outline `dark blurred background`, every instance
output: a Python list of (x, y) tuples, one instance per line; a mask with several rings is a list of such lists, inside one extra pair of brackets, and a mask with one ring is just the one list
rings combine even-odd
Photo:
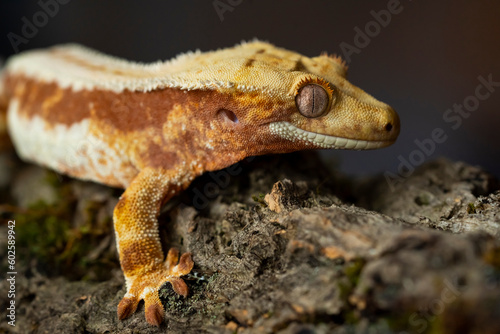
[[(402, 124), (401, 134), (396, 144), (383, 150), (365, 152), (337, 151), (323, 152), (327, 159), (340, 162), (340, 168), (345, 172), (360, 175), (389, 171), (396, 173), (401, 160), (408, 160), (412, 164), (442, 156), (481, 166), (500, 177), (500, 84), (483, 100), (475, 100), (476, 88), (480, 83), (478, 76), (500, 82), (500, 2), (493, 0), (468, 1), (460, 0), (433, 1), (429, 0), (342, 1), (338, 0), (286, 1), (238, 0), (160, 1), (132, 1), (46, 0), (36, 1), (2, 0), (0, 4), (0, 56), (4, 59), (18, 51), (71, 42), (81, 43), (109, 54), (144, 62), (168, 59), (182, 52), (197, 49), (204, 51), (229, 46), (256, 37), (309, 56), (317, 56), (323, 51), (344, 55), (351, 49), (349, 81), (394, 107), (400, 116)], [(432, 138), (431, 133), (436, 127), (444, 130), (447, 140), (436, 144), (434, 153), (424, 152), (414, 142)], [(467, 118), (460, 116), (461, 124), (444, 121), (446, 110), (466, 101), (472, 110)], [(380, 13), (393, 9), (389, 23), (375, 23), (374, 12), (388, 22), (388, 16)], [(371, 37), (366, 41), (356, 39), (357, 30), (365, 31), (368, 26)], [(35, 31), (26, 28), (30, 23), (39, 25)]]

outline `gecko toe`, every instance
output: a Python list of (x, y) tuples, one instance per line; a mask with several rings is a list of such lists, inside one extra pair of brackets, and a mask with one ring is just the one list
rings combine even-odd
[(148, 323), (152, 325), (159, 326), (163, 322), (164, 316), (164, 310), (162, 305), (157, 303), (154, 303), (148, 306), (146, 302), (146, 304), (145, 317)]
[(189, 290), (186, 284), (183, 279), (177, 278), (179, 279), (174, 279), (170, 281), (171, 284), (174, 291), (175, 292), (178, 294), (184, 296), (182, 297), (187, 297)]
[(119, 304), (117, 308), (117, 314), (119, 319), (122, 320), (127, 318), (136, 311), (139, 301), (137, 298), (133, 297), (123, 297)]
[(155, 265), (151, 265), (148, 270), (133, 276), (127, 277), (127, 282), (129, 286), (127, 293), (118, 305), (117, 313), (120, 320), (127, 318), (136, 311), (139, 301), (144, 299), (145, 307), (145, 316), (148, 323), (157, 326), (161, 324), (164, 318), (164, 311), (163, 306), (159, 297), (159, 291), (164, 283), (170, 282), (175, 293), (187, 297), (189, 291), (188, 287), (181, 276), (188, 274), (192, 269), (194, 265), (192, 258), (191, 253), (184, 253), (179, 259), (179, 251), (175, 249), (171, 249), (168, 253), (167, 257), (164, 262), (157, 262)]
[(178, 274), (179, 275), (185, 275), (189, 273), (192, 269), (194, 265), (194, 262), (193, 262), (191, 253), (184, 253), (180, 258), (179, 263), (176, 267), (175, 270)]
[(163, 322), (164, 316), (164, 311), (163, 306), (159, 298), (158, 291), (157, 289), (154, 289), (148, 293), (147, 293), (144, 299), (145, 305), (145, 317), (148, 323), (153, 325), (158, 326)]
[(175, 266), (178, 263), (179, 259), (179, 250), (175, 248), (170, 248), (170, 249), (168, 252), (167, 257), (165, 263), (167, 270), (169, 270)]

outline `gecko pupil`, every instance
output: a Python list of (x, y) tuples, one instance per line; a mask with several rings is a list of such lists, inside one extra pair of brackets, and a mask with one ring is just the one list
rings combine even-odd
[(319, 117), (324, 113), (327, 108), (328, 104), (328, 95), (324, 88), (318, 85), (314, 84), (310, 84), (301, 88), (298, 93), (296, 97), (296, 105), (300, 113), (304, 116), (310, 118)]

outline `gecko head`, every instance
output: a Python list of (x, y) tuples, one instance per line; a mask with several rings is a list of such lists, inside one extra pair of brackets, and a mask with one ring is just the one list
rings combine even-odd
[[(291, 86), (288, 96), (283, 99), (283, 104), (288, 106), (282, 113), (282, 119), (269, 122), (269, 131), (272, 135), (289, 141), (292, 146), (296, 145), (305, 148), (353, 149), (357, 150), (374, 149), (385, 147), (394, 143), (399, 134), (400, 122), (397, 113), (388, 105), (377, 100), (357, 87), (349, 83), (343, 76), (326, 73), (322, 76), (311, 73), (298, 73), (295, 81)], [(321, 58), (316, 61), (331, 62), (336, 62), (338, 58)]]
[(224, 64), (224, 69), (219, 69), (219, 73), (229, 73), (228, 81), (233, 84), (228, 89), (232, 98), (218, 110), (218, 118), (225, 126), (222, 132), (231, 133), (232, 139), (231, 145), (235, 148), (234, 141), (240, 141), (239, 146), (248, 148), (250, 154), (259, 154), (294, 151), (308, 148), (351, 149), (359, 150), (380, 148), (388, 146), (395, 142), (399, 134), (400, 121), (396, 112), (388, 105), (379, 101), (361, 89), (353, 85), (346, 79), (347, 67), (339, 57), (323, 54), (317, 57), (309, 58), (288, 50), (278, 48), (268, 43), (256, 41), (249, 43), (245, 43), (234, 48), (216, 51), (220, 53), (228, 52)]

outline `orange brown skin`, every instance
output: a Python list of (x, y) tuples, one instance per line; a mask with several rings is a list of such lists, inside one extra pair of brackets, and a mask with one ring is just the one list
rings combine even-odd
[[(72, 89), (57, 82), (7, 69), (0, 96), (12, 102), (8, 111), (14, 128), (19, 120), (35, 128), (41, 122), (47, 136), (58, 131), (69, 131), (82, 124), (88, 124), (86, 135), (99, 139), (99, 147), (83, 154), (97, 153), (101, 159), (82, 156), (84, 163), (74, 167), (65, 163), (50, 164), (48, 158), (24, 153), (24, 158), (54, 168), (63, 173), (113, 186), (126, 188), (114, 211), (114, 222), (121, 265), (127, 284), (127, 292), (118, 306), (117, 316), (122, 320), (134, 313), (140, 300), (144, 300), (146, 320), (151, 324), (158, 325), (163, 321), (164, 311), (158, 295), (159, 288), (166, 282), (170, 282), (174, 290), (185, 297), (188, 293), (187, 286), (180, 277), (189, 273), (194, 265), (190, 254), (186, 253), (179, 257), (178, 251), (171, 249), (165, 259), (159, 238), (157, 218), (162, 205), (189, 185), (194, 178), (205, 172), (225, 168), (249, 156), (273, 153), (281, 153), (321, 147), (310, 141), (286, 138), (281, 134), (271, 131), (271, 124), (287, 122), (303, 130), (367, 141), (381, 141), (378, 147), (387, 146), (395, 140), (399, 132), (399, 119), (392, 109), (368, 96), (358, 100), (358, 94), (366, 94), (342, 79), (342, 69), (339, 75), (341, 80), (335, 85), (323, 78), (305, 73), (279, 95), (257, 89), (248, 90), (231, 87), (208, 89), (156, 88), (147, 92), (124, 89), (118, 92), (97, 87), (93, 89)], [(270, 46), (258, 44), (254, 55), (244, 63), (242, 72), (235, 75), (244, 77), (256, 75), (253, 71), (259, 71), (259, 57), (264, 57), (261, 62), (280, 62), (278, 57), (266, 58), (265, 49)], [(24, 144), (20, 130), (12, 130), (14, 144), (22, 152)], [(102, 65), (86, 64), (83, 59), (74, 62), (92, 71), (105, 71)], [(299, 61), (294, 61), (291, 70), (295, 71), (306, 66)], [(120, 157), (110, 166), (106, 166), (109, 157)], [(116, 170), (121, 172), (121, 178), (114, 175)], [(320, 59), (334, 63), (339, 60)]]

